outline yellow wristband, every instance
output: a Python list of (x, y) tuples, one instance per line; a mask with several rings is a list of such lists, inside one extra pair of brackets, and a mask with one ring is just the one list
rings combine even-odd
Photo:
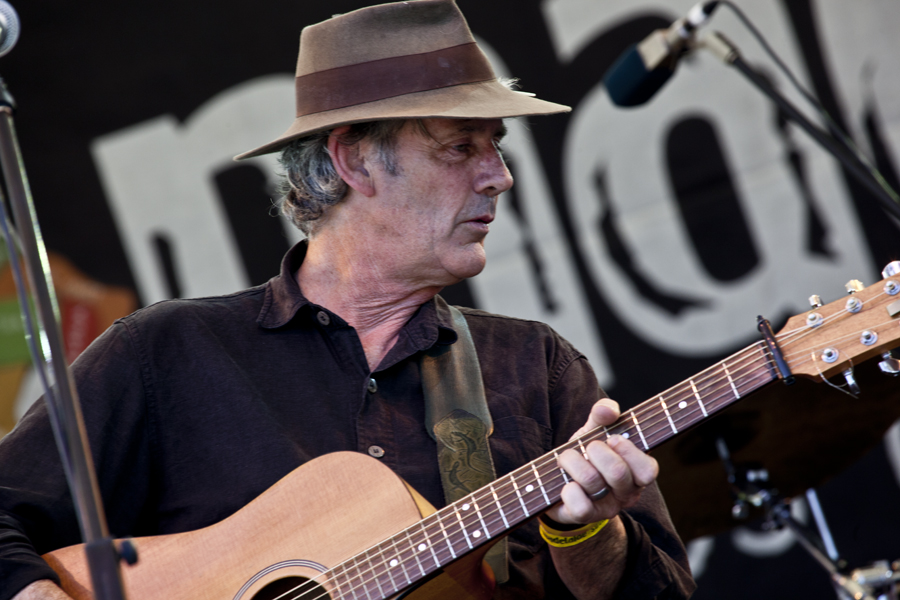
[(581, 528), (571, 531), (561, 531), (553, 529), (547, 526), (541, 521), (539, 521), (539, 526), (541, 537), (550, 545), (556, 547), (567, 547), (576, 545), (581, 543), (592, 537), (605, 527), (610, 520), (608, 519), (589, 524)]

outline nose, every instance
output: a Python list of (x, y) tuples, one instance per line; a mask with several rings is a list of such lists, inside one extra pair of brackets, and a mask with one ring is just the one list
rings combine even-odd
[(510, 189), (513, 184), (513, 178), (498, 148), (492, 144), (490, 149), (483, 158), (480, 165), (480, 172), (476, 181), (476, 187), (475, 191), (480, 194), (494, 197)]

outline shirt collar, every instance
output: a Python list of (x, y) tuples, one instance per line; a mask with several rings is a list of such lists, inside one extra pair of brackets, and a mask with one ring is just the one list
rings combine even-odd
[(308, 247), (307, 241), (303, 240), (291, 248), (283, 258), (279, 275), (269, 280), (266, 285), (264, 302), (257, 320), (260, 326), (267, 329), (273, 329), (281, 327), (290, 322), (301, 308), (311, 304), (303, 295), (294, 276), (305, 258)]
[[(292, 247), (282, 260), (280, 273), (266, 284), (265, 299), (257, 320), (260, 326), (267, 329), (275, 329), (284, 326), (294, 319), (301, 308), (313, 305), (303, 294), (295, 278), (295, 274), (299, 269), (307, 253), (308, 243), (305, 239)], [(457, 339), (457, 334), (452, 325), (452, 318), (447, 304), (439, 295), (422, 305), (401, 330), (400, 338), (383, 362), (383, 367), (393, 356), (395, 350), (405, 355), (418, 351), (423, 351), (437, 344), (453, 344)]]

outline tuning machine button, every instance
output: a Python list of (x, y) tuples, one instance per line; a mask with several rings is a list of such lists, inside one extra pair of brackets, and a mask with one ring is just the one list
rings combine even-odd
[(883, 360), (878, 363), (880, 370), (884, 373), (895, 376), (900, 375), (900, 361), (893, 357), (889, 350), (881, 355)]
[(819, 308), (823, 305), (822, 301), (819, 295), (814, 294), (809, 297), (809, 302), (812, 309)]
[(900, 274), (900, 261), (893, 261), (884, 267), (882, 273), (882, 277), (886, 279), (887, 278)]
[(849, 281), (845, 284), (845, 288), (850, 295), (863, 290), (864, 286), (860, 280), (854, 279)]
[(867, 330), (862, 332), (860, 336), (860, 341), (863, 345), (868, 346), (874, 345), (877, 342), (878, 336), (876, 332), (869, 330)]
[(854, 395), (858, 395), (860, 393), (860, 389), (855, 379), (852, 367), (843, 371), (843, 375), (847, 383), (849, 391)]

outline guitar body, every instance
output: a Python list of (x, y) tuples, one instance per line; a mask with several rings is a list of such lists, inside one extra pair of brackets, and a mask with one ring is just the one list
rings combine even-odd
[[(435, 511), (433, 507), (379, 461), (359, 453), (341, 452), (322, 456), (293, 471), (245, 507), (221, 522), (197, 531), (135, 539), (140, 561), (134, 566), (122, 565), (125, 590), (130, 600), (165, 598), (176, 600), (262, 600), (276, 597), (285, 590), (277, 590), (278, 581), (293, 577), (312, 578), (387, 539)], [(488, 599), (493, 591), (493, 578), (481, 559), (488, 548), (482, 547), (444, 569), (442, 573), (409, 592), (393, 597), (414, 600), (433, 598)], [(83, 545), (56, 550), (43, 557), (61, 577), (63, 589), (77, 600), (93, 599)], [(329, 596), (322, 596), (322, 587), (300, 596), (286, 595), (297, 600), (337, 598), (328, 588)], [(289, 590), (300, 581), (281, 581)]]

